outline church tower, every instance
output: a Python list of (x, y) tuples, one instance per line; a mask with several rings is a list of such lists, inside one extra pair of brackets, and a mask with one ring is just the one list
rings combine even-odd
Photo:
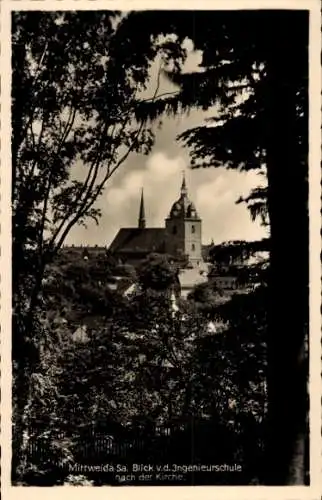
[(173, 204), (168, 217), (165, 222), (166, 228), (166, 252), (173, 255), (186, 255), (192, 265), (197, 266), (202, 262), (201, 241), (201, 230), (202, 222), (198, 215), (195, 207), (189, 198), (184, 173), (181, 187), (180, 198)]

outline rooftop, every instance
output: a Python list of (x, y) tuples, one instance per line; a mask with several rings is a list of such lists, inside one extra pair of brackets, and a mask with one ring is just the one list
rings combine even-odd
[(164, 251), (165, 239), (165, 228), (121, 228), (109, 248), (111, 252), (122, 252), (126, 253), (137, 252), (153, 252)]

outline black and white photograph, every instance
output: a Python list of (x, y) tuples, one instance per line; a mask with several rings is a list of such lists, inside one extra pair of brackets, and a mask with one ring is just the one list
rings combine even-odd
[(310, 31), (313, 1), (305, 8), (227, 8), (216, 9), (216, 0), (206, 9), (155, 6), (118, 8), (118, 1), (97, 9), (93, 0), (83, 8), (57, 1), (52, 8), (43, 10), (38, 2), (13, 2), (10, 11), (10, 131), (10, 161), (1, 167), (10, 170), (10, 182), (1, 187), (10, 190), (11, 269), (2, 267), (1, 273), (11, 273), (10, 349), (11, 379), (11, 441), (10, 478), (11, 486), (38, 487), (71, 486), (151, 487), (224, 486), (312, 486), (312, 408), (319, 409), (321, 395), (312, 393), (311, 355), (320, 355), (319, 325), (314, 349), (312, 314), (317, 287), (309, 282), (313, 274), (319, 279), (322, 266), (312, 270), (313, 215), (319, 218), (320, 205), (310, 203), (312, 174), (319, 185), (319, 164), (311, 161)]

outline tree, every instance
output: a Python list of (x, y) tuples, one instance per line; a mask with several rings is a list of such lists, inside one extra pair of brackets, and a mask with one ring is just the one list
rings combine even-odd
[(170, 256), (159, 254), (151, 254), (139, 265), (138, 272), (139, 282), (144, 289), (150, 289), (162, 291), (177, 288), (180, 286), (178, 279), (178, 272), (177, 265), (172, 260)]
[(207, 282), (195, 286), (192, 291), (188, 295), (188, 301), (193, 304), (202, 315), (210, 321), (216, 319), (217, 315), (216, 313), (218, 304), (222, 299), (222, 291), (216, 290), (212, 284)]
[[(306, 433), (306, 385), (305, 364), (303, 360), (304, 344), (308, 323), (308, 248), (307, 173), (307, 48), (307, 20), (303, 14), (296, 14), (289, 24), (288, 39), (285, 38), (284, 29), (288, 16), (282, 14), (274, 23), (274, 37), (262, 36), (263, 43), (259, 61), (253, 56), (253, 64), (259, 62), (264, 65), (264, 74), (254, 86), (253, 95), (240, 109), (240, 116), (226, 121), (226, 128), (211, 131), (212, 144), (219, 144), (222, 149), (222, 155), (216, 146), (212, 147), (212, 153), (216, 160), (226, 159), (238, 164), (238, 155), (244, 166), (256, 165), (256, 157), (267, 164), (267, 205), (270, 223), (270, 270), (269, 283), (270, 297), (268, 302), (270, 315), (268, 338), (269, 353), (268, 374), (271, 434), (269, 438), (268, 463), (274, 463), (274, 468), (268, 466), (267, 470), (272, 471), (267, 479), (269, 483), (280, 484), (290, 481), (304, 482), (304, 457), (300, 469), (291, 477), (292, 457), (296, 458), (298, 441), (303, 441)], [(245, 143), (239, 135), (238, 144), (246, 145), (249, 151), (241, 151), (233, 135), (242, 129), (249, 136)], [(287, 206), (292, 207), (292, 218), (286, 222), (281, 216), (287, 199)], [(280, 276), (287, 287), (289, 310), (283, 300), (285, 291)], [(252, 76), (245, 63), (244, 77)], [(211, 151), (205, 140), (205, 153)], [(253, 30), (256, 22), (253, 18), (250, 26)], [(256, 122), (256, 134), (250, 135)], [(229, 153), (228, 140), (232, 150), (231, 157)], [(211, 56), (208, 51), (208, 62), (210, 66)], [(260, 149), (265, 151), (264, 155), (259, 154)], [(239, 41), (244, 50), (244, 41)], [(250, 117), (255, 110), (255, 119)], [(294, 277), (294, 268), (299, 270)], [(255, 31), (263, 26), (258, 24)], [(259, 38), (256, 38), (257, 51)], [(243, 26), (246, 33), (251, 33)], [(195, 155), (198, 149), (194, 148)]]
[(227, 325), (223, 333), (207, 336), (201, 344), (198, 350), (198, 365), (202, 367), (199, 378), (201, 382), (197, 387), (200, 392), (199, 404), (204, 406), (204, 411), (216, 416), (223, 428), (227, 429), (234, 435), (230, 438), (234, 444), (233, 452), (236, 460), (243, 465), (244, 477), (261, 484), (265, 479), (265, 471), (262, 466), (267, 434), (267, 396), (266, 391), (267, 345), (266, 341), (267, 319), (267, 287), (260, 287), (253, 293), (233, 296), (231, 300), (217, 306), (216, 314)]
[[(41, 299), (36, 307), (33, 332), (39, 353), (39, 362), (33, 365), (22, 420), (24, 438), (18, 449), (15, 442), (20, 438), (19, 429), (15, 429), (13, 440), (14, 449), (17, 466), (13, 471), (14, 481), (48, 484), (56, 484), (65, 476), (62, 467), (68, 470), (67, 464), (75, 462), (75, 451), (79, 445), (75, 429), (87, 429), (92, 427), (97, 414), (110, 416), (111, 408), (108, 402), (109, 391), (105, 398), (101, 398), (100, 388), (103, 384), (112, 385), (115, 377), (112, 365), (118, 366), (118, 352), (115, 346), (117, 335), (112, 335), (111, 322), (117, 324), (117, 320), (125, 304), (125, 300), (116, 291), (112, 293), (106, 285), (104, 268), (100, 267), (101, 259), (96, 257), (96, 270), (101, 272), (95, 277), (100, 279), (101, 285), (94, 281), (92, 271), (95, 264), (94, 260), (85, 260), (78, 253), (78, 261), (60, 254), (47, 266), (42, 285)], [(14, 425), (16, 425), (21, 395), (14, 384), (13, 392), (13, 405)], [(30, 444), (36, 449), (40, 447), (42, 452), (38, 458), (30, 455)], [(74, 334), (80, 329), (85, 329), (85, 340), (78, 341)], [(15, 385), (19, 377), (14, 377)], [(59, 469), (57, 461), (61, 464)]]
[[(192, 398), (191, 387), (195, 374), (194, 367), (195, 338), (199, 336), (205, 323), (195, 315), (187, 313), (185, 322), (174, 316), (169, 297), (165, 294), (152, 290), (139, 291), (127, 301), (117, 297), (113, 308), (113, 296), (106, 297), (104, 287), (91, 286), (96, 292), (84, 288), (88, 282), (87, 260), (79, 263), (71, 262), (57, 269), (50, 266), (43, 289), (43, 314), (37, 313), (42, 329), (42, 348), (41, 363), (33, 373), (28, 400), (28, 412), (24, 411), (24, 422), (28, 431), (25, 443), (25, 456), (29, 457), (19, 471), (24, 481), (33, 484), (56, 484), (64, 479), (64, 470), (58, 470), (56, 460), (65, 465), (74, 463), (84, 441), (94, 447), (95, 434), (90, 434), (102, 425), (104, 433), (112, 434), (117, 442), (125, 435), (140, 433), (143, 445), (148, 448), (151, 439), (155, 439), (155, 426), (169, 426), (174, 433), (176, 421), (183, 423), (189, 420), (192, 407), (198, 408), (197, 402)], [(78, 325), (87, 325), (87, 341), (76, 342), (73, 337), (73, 332)], [(30, 461), (30, 443), (41, 448), (46, 454)], [(50, 349), (45, 345), (46, 341), (53, 344)], [(69, 293), (62, 289), (63, 284), (68, 287)]]
[[(69, 232), (75, 224), (85, 224), (90, 219), (97, 221), (100, 215), (95, 203), (111, 177), (126, 160), (131, 152), (147, 154), (153, 145), (154, 136), (146, 120), (138, 120), (135, 113), (139, 92), (146, 88), (150, 63), (159, 52), (164, 62), (171, 60), (172, 50), (179, 59), (185, 54), (180, 48), (151, 40), (143, 49), (138, 31), (135, 45), (129, 50), (128, 40), (120, 26), (118, 12), (50, 12), (34, 11), (30, 12), (15, 12), (12, 17), (12, 130), (12, 172), (13, 284), (13, 355), (15, 371), (15, 388), (19, 395), (16, 410), (15, 432), (20, 438), (15, 440), (15, 450), (20, 450), (23, 431), (23, 416), (27, 403), (30, 376), (40, 361), (39, 342), (41, 330), (37, 331), (37, 307), (40, 299), (44, 272), (62, 245)], [(154, 94), (148, 100), (154, 101), (159, 91), (159, 75)]]
[[(151, 29), (172, 32), (191, 38), (196, 48), (202, 51), (201, 71), (185, 74), (175, 71), (168, 73), (170, 80), (181, 87), (176, 95), (149, 105), (144, 103), (137, 111), (154, 119), (164, 112), (173, 113), (181, 112), (195, 106), (206, 109), (215, 103), (219, 111), (210, 123), (185, 132), (179, 137), (191, 149), (192, 167), (225, 167), (246, 170), (253, 169), (267, 176), (267, 188), (259, 187), (250, 194), (248, 201), (254, 214), (262, 214), (265, 224), (267, 210), (270, 230), (270, 247), (268, 347), (269, 355), (268, 371), (269, 413), (271, 434), (268, 442), (266, 483), (271, 484), (304, 483), (304, 461), (301, 449), (307, 429), (307, 371), (304, 346), (308, 328), (308, 87), (308, 11), (275, 11), (197, 12), (173, 13), (167, 29), (164, 16), (152, 12), (132, 13), (132, 20), (145, 19)], [(301, 455), (296, 472), (292, 471), (292, 462)], [(291, 217), (286, 216), (285, 206), (291, 211)], [(287, 290), (288, 306), (284, 299)]]

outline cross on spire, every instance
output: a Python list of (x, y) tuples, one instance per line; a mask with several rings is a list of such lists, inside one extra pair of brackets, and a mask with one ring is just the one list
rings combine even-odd
[(182, 173), (183, 177), (181, 189), (181, 195), (185, 196), (186, 194), (187, 196), (187, 191), (185, 175), (185, 171), (183, 169)]

